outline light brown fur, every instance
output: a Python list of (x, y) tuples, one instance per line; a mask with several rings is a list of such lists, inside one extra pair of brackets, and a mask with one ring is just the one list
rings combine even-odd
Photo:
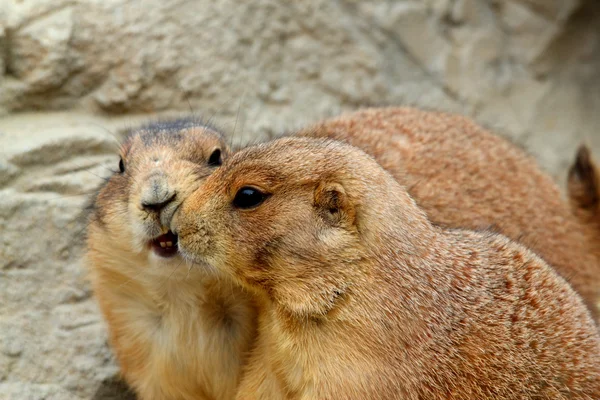
[[(394, 399), (600, 399), (600, 338), (585, 306), (573, 289), (534, 253), (500, 235), (434, 227), (404, 189), (372, 159), (358, 149), (337, 142), (302, 138), (287, 138), (243, 150), (230, 158), (187, 198), (172, 219), (171, 228), (178, 234), (183, 257), (214, 266), (257, 294), (262, 303), (259, 316), (259, 339), (238, 392), (237, 399)], [(262, 204), (243, 210), (235, 200), (244, 187), (255, 188), (266, 194)]]
[(536, 252), (558, 271), (584, 299), (596, 320), (600, 317), (600, 247), (597, 240), (597, 230), (573, 215), (567, 203), (563, 200), (559, 189), (551, 177), (542, 171), (534, 159), (506, 140), (485, 130), (466, 117), (436, 112), (430, 112), (409, 108), (378, 108), (363, 110), (328, 120), (298, 132), (299, 136), (330, 138), (347, 142), (370, 154), (405, 187), (432, 222), (449, 227), (461, 227), (475, 230), (492, 228)]
[[(193, 192), (215, 167), (207, 164), (216, 148), (227, 154), (227, 148), (220, 134), (194, 121), (170, 121), (156, 124), (134, 131), (124, 143), (121, 154), (125, 170), (112, 175), (96, 197), (88, 231), (87, 256), (94, 292), (109, 328), (110, 342), (120, 365), (122, 375), (142, 400), (172, 400), (231, 399), (237, 386), (244, 357), (255, 334), (255, 308), (246, 294), (226, 277), (206, 270), (205, 266), (185, 263), (178, 255), (169, 258), (159, 257), (152, 251), (149, 242), (162, 233), (163, 221), (173, 213), (187, 195)], [(143, 201), (157, 201), (172, 195), (174, 199), (158, 212), (142, 208)]]

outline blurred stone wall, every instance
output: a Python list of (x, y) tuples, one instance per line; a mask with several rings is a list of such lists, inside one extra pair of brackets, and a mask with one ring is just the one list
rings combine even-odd
[(86, 224), (80, 213), (87, 196), (116, 164), (116, 134), (152, 114), (195, 112), (212, 118), (240, 142), (260, 136), (271, 136), (341, 112), (367, 105), (409, 104), (464, 113), (523, 144), (562, 185), (565, 169), (581, 140), (590, 143), (600, 158), (600, 15), (598, 0), (301, 0), (215, 0), (0, 0), (0, 399), (70, 399), (111, 398), (116, 369), (106, 346), (105, 330), (85, 281), (81, 258), (81, 233)]

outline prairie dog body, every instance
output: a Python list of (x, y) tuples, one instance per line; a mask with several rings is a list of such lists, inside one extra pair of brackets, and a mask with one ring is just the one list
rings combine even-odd
[(132, 132), (123, 145), (118, 170), (108, 180), (96, 198), (88, 232), (87, 257), (94, 291), (108, 325), (111, 345), (119, 362), (122, 375), (142, 400), (172, 400), (229, 399), (234, 395), (244, 357), (255, 334), (255, 310), (247, 295), (226, 278), (207, 271), (202, 265), (186, 264), (178, 254), (176, 236), (163, 227), (181, 203), (221, 162), (228, 150), (220, 133), (193, 120), (176, 120), (151, 124)]
[(236, 398), (240, 399), (505, 399), (509, 398), (566, 399), (600, 398), (600, 337), (586, 307), (570, 286), (534, 253), (500, 235), (434, 227), (401, 185), (364, 152), (339, 142), (301, 138), (287, 138), (248, 148), (232, 156), (183, 202), (171, 221), (171, 230), (179, 236), (180, 252), (187, 259), (213, 266), (256, 294), (260, 300), (258, 338)]
[(373, 157), (405, 187), (433, 223), (449, 227), (479, 230), (492, 228), (529, 248), (539, 255), (562, 275), (581, 296), (597, 321), (600, 317), (600, 246), (596, 245), (597, 230), (572, 214), (568, 204), (563, 200), (559, 189), (550, 176), (541, 170), (534, 159), (506, 140), (490, 133), (463, 116), (423, 111), (411, 108), (378, 108), (363, 110), (327, 120), (298, 132), (298, 136), (303, 136), (341, 140), (361, 149)]

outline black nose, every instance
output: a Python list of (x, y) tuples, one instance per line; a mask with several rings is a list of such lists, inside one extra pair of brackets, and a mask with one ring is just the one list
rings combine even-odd
[(159, 213), (170, 203), (176, 198), (176, 193), (173, 193), (164, 200), (160, 201), (155, 199), (156, 198), (150, 199), (142, 200), (141, 204), (144, 209), (149, 212), (155, 212)]

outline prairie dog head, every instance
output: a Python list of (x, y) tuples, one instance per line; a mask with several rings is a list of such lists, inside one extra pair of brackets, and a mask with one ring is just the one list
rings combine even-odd
[[(301, 138), (286, 138), (245, 149), (234, 155), (197, 190), (186, 199), (175, 215), (171, 227), (179, 236), (180, 251), (184, 257), (228, 273), (245, 286), (258, 291), (292, 312), (304, 315), (322, 315), (331, 310), (335, 301), (357, 280), (369, 274), (369, 267), (364, 264), (375, 253), (387, 253), (385, 242), (395, 224), (424, 224), (426, 220), (407, 193), (370, 157), (358, 149), (335, 141)], [(406, 231), (396, 233), (406, 238), (406, 247), (414, 247), (418, 238)]]
[(168, 228), (168, 221), (184, 199), (198, 187), (200, 183), (218, 167), (229, 151), (220, 132), (192, 119), (179, 119), (148, 124), (130, 132), (122, 146), (116, 170), (101, 189), (94, 203), (90, 227), (90, 236), (95, 245), (109, 252), (112, 246), (115, 258), (124, 252), (160, 263), (178, 258), (177, 238)]

